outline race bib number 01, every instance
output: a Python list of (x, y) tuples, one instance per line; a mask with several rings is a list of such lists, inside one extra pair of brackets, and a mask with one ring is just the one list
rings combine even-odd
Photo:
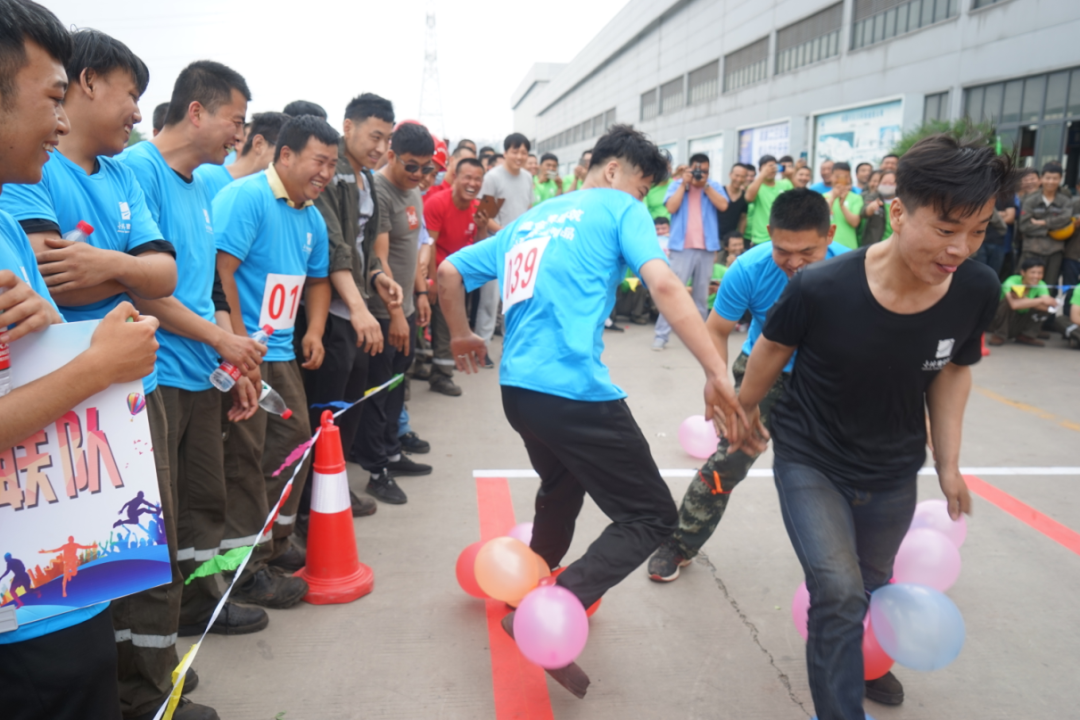
[(505, 257), (505, 268), (502, 299), (504, 312), (517, 303), (533, 297), (543, 255), (550, 237), (541, 237), (521, 243), (511, 248)]
[(266, 281), (260, 314), (259, 328), (269, 325), (276, 330), (292, 329), (295, 324), (297, 312), (306, 275), (292, 275), (268, 274)]

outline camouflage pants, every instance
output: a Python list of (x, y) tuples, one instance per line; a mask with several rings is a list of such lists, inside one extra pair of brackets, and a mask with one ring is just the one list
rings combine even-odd
[[(739, 450), (728, 454), (728, 441), (722, 437), (715, 453), (708, 459), (691, 482), (682, 501), (679, 512), (679, 522), (674, 538), (680, 554), (687, 559), (694, 557), (714, 532), (726, 509), (731, 492), (745, 477), (758, 456)], [(772, 408), (783, 395), (786, 374), (781, 374), (760, 403), (762, 421), (771, 431), (770, 420)], [(748, 357), (746, 353), (740, 353), (732, 366), (736, 391), (740, 387), (745, 373)]]

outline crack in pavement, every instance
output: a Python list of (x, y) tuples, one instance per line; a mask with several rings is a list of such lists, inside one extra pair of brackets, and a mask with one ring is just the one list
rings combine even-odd
[(776, 673), (779, 680), (788, 692), (789, 697), (810, 719), (813, 715), (796, 695), (793, 689), (789, 678), (777, 665), (771, 652), (762, 644), (758, 630), (743, 611), (718, 574), (717, 568), (711, 561), (705, 552), (700, 550), (695, 560), (709, 569), (717, 586), (733, 609), (742, 623), (749, 631), (753, 642), (766, 657)]

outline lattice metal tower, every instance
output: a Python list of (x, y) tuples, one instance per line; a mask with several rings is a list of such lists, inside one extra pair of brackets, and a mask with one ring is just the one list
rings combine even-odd
[(440, 84), (437, 60), (437, 43), (435, 5), (434, 0), (428, 0), (426, 11), (426, 25), (424, 50), (425, 56), (420, 103), (420, 122), (424, 124), (435, 137), (441, 138), (445, 137)]

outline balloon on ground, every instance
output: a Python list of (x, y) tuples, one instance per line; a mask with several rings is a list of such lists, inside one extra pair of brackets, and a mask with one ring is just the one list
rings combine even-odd
[(699, 459), (707, 459), (716, 452), (719, 439), (713, 424), (705, 419), (703, 415), (692, 415), (682, 422), (678, 432), (680, 444), (685, 451), (692, 456)]
[(531, 590), (535, 588), (540, 578), (538, 563), (532, 550), (519, 540), (509, 537), (499, 537), (491, 540), (483, 545), (477, 554), (474, 567), (477, 582), (482, 590), (491, 597), (505, 602), (518, 603)]
[(966, 538), (967, 530), (966, 520), (962, 514), (959, 520), (953, 521), (948, 513), (948, 502), (943, 499), (930, 499), (917, 504), (910, 528), (913, 530), (917, 528), (924, 528), (936, 530), (944, 534), (958, 548), (962, 546)]
[(475, 566), (476, 557), (484, 543), (479, 541), (468, 545), (460, 554), (456, 563), (456, 575), (458, 583), (465, 592), (471, 596), (478, 598), (485, 599), (489, 597), (482, 589), (476, 581)]
[(965, 637), (965, 626), (961, 613), (951, 599), (935, 589), (921, 585), (897, 583), (881, 587), (872, 594), (870, 605), (871, 624), (881, 648), (899, 664), (917, 670), (931, 671), (945, 667), (953, 661), (961, 651)]
[(510, 530), (507, 536), (517, 539), (527, 546), (531, 545), (531, 541), (533, 532), (533, 522), (528, 522), (526, 523), (520, 523)]
[(894, 578), (897, 583), (910, 583), (928, 586), (942, 592), (948, 589), (956, 582), (961, 570), (961, 560), (959, 551), (952, 541), (942, 533), (928, 528), (916, 528), (908, 531), (898, 550), (894, 563)]
[[(864, 669), (864, 679), (869, 680), (876, 679), (886, 674), (891, 668), (894, 662), (881, 647), (873, 631), (868, 612), (864, 620), (864, 632), (862, 646)], [(808, 613), (810, 602), (810, 596), (804, 581), (796, 591), (792, 601), (791, 611), (793, 621), (797, 630), (805, 642), (808, 638)]]
[[(540, 579), (539, 586), (551, 586), (556, 584), (555, 581), (558, 576), (567, 568), (565, 567), (561, 567), (548, 576)], [(597, 611), (602, 602), (602, 597), (586, 609), (586, 615), (591, 618)]]
[(515, 640), (524, 657), (546, 669), (564, 668), (576, 659), (586, 644), (589, 628), (585, 610), (575, 595), (561, 586), (552, 585), (537, 588), (524, 597), (514, 616), (513, 625)]
[(810, 601), (809, 593), (805, 581), (797, 589), (792, 601), (791, 610), (793, 622), (797, 630), (805, 642), (808, 638), (808, 613)]

